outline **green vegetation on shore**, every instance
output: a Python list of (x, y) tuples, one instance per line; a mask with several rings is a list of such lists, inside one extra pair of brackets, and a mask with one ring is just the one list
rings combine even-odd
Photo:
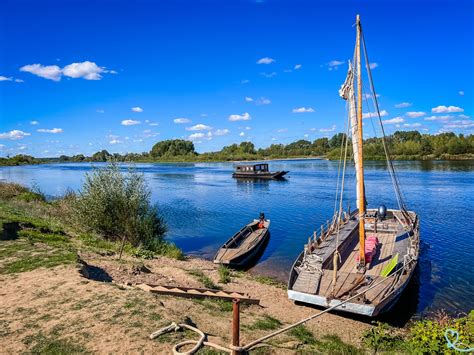
[(120, 254), (124, 251), (131, 255), (144, 258), (151, 258), (155, 255), (163, 255), (177, 259), (183, 259), (183, 252), (173, 244), (165, 240), (166, 225), (155, 206), (150, 206), (150, 193), (141, 175), (133, 171), (121, 175), (116, 163), (110, 163), (105, 168), (97, 169), (87, 176), (84, 186), (77, 194), (70, 192), (63, 197), (48, 202), (41, 193), (13, 183), (0, 183), (0, 218), (1, 240), (11, 240), (16, 242), (0, 245), (0, 257), (10, 257), (7, 261), (0, 266), (0, 273), (12, 273), (32, 270), (41, 267), (52, 267), (62, 264), (76, 263), (78, 250), (88, 250)]
[[(331, 159), (339, 159), (342, 140), (345, 135), (341, 132), (330, 138), (319, 138), (312, 142), (302, 139), (286, 145), (282, 144), (273, 144), (266, 148), (256, 149), (252, 142), (244, 142), (223, 147), (220, 151), (197, 154), (193, 142), (180, 139), (161, 141), (155, 144), (149, 152), (120, 154), (116, 153), (111, 154), (106, 150), (99, 151), (88, 157), (81, 154), (70, 157), (63, 155), (58, 158), (36, 158), (26, 155), (19, 155), (8, 158), (0, 158), (0, 165), (18, 165), (63, 162), (105, 162), (111, 160), (125, 162), (208, 162), (280, 159), (314, 157), (325, 157)], [(386, 141), (392, 160), (449, 160), (474, 159), (474, 135), (467, 135), (451, 133), (443, 133), (435, 135), (421, 134), (417, 131), (398, 131), (387, 137)], [(364, 156), (366, 160), (385, 160), (384, 150), (381, 138), (369, 138), (364, 141)], [(352, 150), (351, 143), (348, 147), (350, 155)]]

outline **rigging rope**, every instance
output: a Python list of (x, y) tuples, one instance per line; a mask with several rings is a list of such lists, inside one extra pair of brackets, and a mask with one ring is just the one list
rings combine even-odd
[(386, 136), (382, 121), (376, 93), (372, 77), (366, 45), (364, 34), (362, 30), (362, 26), (360, 24), (361, 28), (362, 46), (363, 48), (367, 71), (368, 75), (373, 98), (382, 133), (382, 141), (387, 162), (387, 166), (389, 171), (396, 196), (399, 207), (401, 211), (406, 212), (407, 210), (403, 197), (400, 186), (390, 155), (388, 147), (386, 143)]

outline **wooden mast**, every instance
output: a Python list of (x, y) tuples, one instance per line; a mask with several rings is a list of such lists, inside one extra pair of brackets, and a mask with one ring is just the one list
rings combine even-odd
[(365, 267), (365, 224), (364, 220), (365, 214), (365, 197), (364, 184), (363, 161), (363, 139), (362, 116), (362, 75), (361, 68), (360, 47), (361, 33), (360, 16), (357, 14), (356, 21), (357, 32), (356, 43), (357, 76), (357, 105), (358, 139), (358, 153), (357, 160), (358, 158), (357, 183), (357, 187), (359, 199), (359, 261), (359, 267)]

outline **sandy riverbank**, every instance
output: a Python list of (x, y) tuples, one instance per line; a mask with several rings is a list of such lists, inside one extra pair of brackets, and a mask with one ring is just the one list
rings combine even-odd
[[(136, 288), (124, 288), (119, 285), (143, 283), (175, 285), (193, 287), (204, 287), (192, 274), (192, 270), (200, 270), (225, 290), (248, 292), (251, 297), (261, 299), (260, 305), (244, 306), (241, 313), (241, 340), (246, 343), (272, 331), (257, 329), (253, 326), (260, 318), (268, 316), (278, 320), (282, 327), (319, 311), (314, 309), (296, 305), (287, 299), (285, 288), (260, 283), (254, 276), (242, 273), (234, 274), (228, 284), (220, 284), (216, 266), (211, 262), (194, 258), (182, 261), (161, 257), (143, 262), (150, 273), (140, 271), (141, 264), (134, 258), (128, 257), (119, 263), (114, 257), (102, 256), (92, 253), (82, 253), (81, 257), (89, 266), (90, 276), (111, 282), (96, 281), (83, 277), (76, 266), (60, 266), (50, 269), (41, 268), (28, 272), (0, 276), (2, 285), (0, 311), (5, 334), (2, 339), (3, 352), (14, 353), (27, 351), (37, 342), (59, 339), (80, 344), (83, 350), (99, 353), (170, 353), (172, 345), (186, 334), (175, 334), (156, 340), (148, 340), (149, 333), (174, 321), (181, 322), (188, 317), (216, 343), (226, 345), (230, 344), (231, 314), (229, 307), (215, 302), (164, 296), (156, 296)], [(306, 324), (317, 338), (334, 333), (347, 343), (359, 345), (362, 332), (370, 326), (365, 323), (331, 314), (326, 314)], [(305, 345), (288, 334), (283, 334), (270, 341), (274, 346), (266, 350), (273, 353), (284, 353), (293, 352)]]

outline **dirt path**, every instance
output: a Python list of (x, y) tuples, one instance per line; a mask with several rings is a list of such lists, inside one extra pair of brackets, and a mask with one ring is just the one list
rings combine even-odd
[[(203, 287), (202, 283), (189, 274), (189, 270), (200, 270), (218, 284), (217, 266), (208, 261), (197, 259), (183, 261), (161, 258), (143, 262), (151, 273), (144, 272), (135, 259), (127, 259), (120, 263), (110, 257), (105, 257), (94, 254), (85, 254), (80, 257), (92, 267), (88, 268), (90, 276), (112, 282), (93, 281), (82, 276), (76, 266), (62, 266), (51, 269), (38, 269), (33, 271), (9, 275), (0, 275), (0, 315), (0, 337), (4, 353), (17, 353), (64, 341), (81, 346), (77, 349), (99, 353), (170, 353), (171, 345), (186, 334), (173, 334), (154, 341), (148, 339), (149, 334), (173, 321), (181, 322), (189, 317), (200, 329), (208, 334), (211, 341), (224, 345), (230, 344), (231, 314), (229, 304), (203, 300), (186, 299), (168, 296), (156, 296), (138, 289), (121, 287), (120, 284), (152, 283), (196, 287)], [(266, 315), (277, 318), (284, 326), (315, 313), (319, 310), (296, 305), (288, 299), (284, 289), (258, 282), (251, 276), (239, 273), (239, 277), (233, 276), (231, 282), (225, 285), (219, 284), (224, 290), (243, 291), (261, 300), (261, 306), (243, 306), (241, 317), (242, 331), (242, 342), (246, 343), (271, 331), (251, 328), (255, 321)], [(370, 326), (365, 323), (331, 314), (326, 314), (306, 325), (317, 338), (327, 334), (337, 334), (344, 342), (358, 345), (361, 333)], [(294, 338), (285, 334), (274, 339), (271, 343), (284, 348), (273, 347), (271, 352), (287, 353), (298, 345)]]

